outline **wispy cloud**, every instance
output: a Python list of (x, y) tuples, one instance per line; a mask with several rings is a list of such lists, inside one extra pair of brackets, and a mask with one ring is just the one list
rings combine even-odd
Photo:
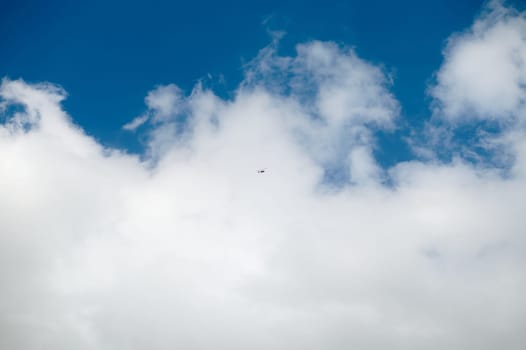
[(148, 115), (144, 114), (135, 118), (131, 121), (127, 123), (122, 126), (123, 129), (129, 131), (134, 131), (142, 125), (148, 120)]

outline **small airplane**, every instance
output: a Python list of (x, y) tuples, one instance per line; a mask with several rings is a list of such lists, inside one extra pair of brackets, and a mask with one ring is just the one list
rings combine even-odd
[(262, 174), (260, 173), (265, 173), (266, 169), (266, 168), (262, 169), (258, 169), (257, 172), (257, 173)]

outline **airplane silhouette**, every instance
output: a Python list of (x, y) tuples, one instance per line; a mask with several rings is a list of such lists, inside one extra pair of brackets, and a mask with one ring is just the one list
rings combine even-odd
[(265, 173), (266, 169), (261, 169), (257, 170), (257, 173), (261, 173), (259, 174), (264, 173)]

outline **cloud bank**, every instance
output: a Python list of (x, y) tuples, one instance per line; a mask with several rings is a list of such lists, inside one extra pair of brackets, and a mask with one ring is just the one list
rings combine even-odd
[[(146, 95), (147, 112), (124, 128), (131, 130), (148, 124), (148, 151), (145, 159), (101, 146), (74, 124), (60, 104), (67, 94), (57, 86), (4, 79), (1, 85), (0, 168), (0, 347), (7, 349), (348, 349), (522, 349), (525, 343), (526, 305), (523, 297), (526, 292), (526, 139), (523, 122), (525, 90), (520, 62), (526, 59), (525, 16), (494, 1), (468, 31), (451, 37), (435, 83), (430, 89), (435, 105), (434, 117), (453, 128), (483, 120), (497, 121), (506, 125), (485, 141), (505, 143), (504, 153), (510, 160), (505, 177), (499, 168), (471, 163), (458, 154), (449, 162), (413, 160), (385, 169), (373, 158), (376, 131), (396, 129), (400, 106), (389, 90), (390, 80), (381, 69), (358, 57), (354, 51), (324, 41), (298, 45), (295, 57), (280, 57), (274, 44), (264, 49), (246, 68), (246, 77), (231, 100), (225, 100), (199, 85), (188, 95), (174, 85), (159, 86)], [(340, 173), (336, 186), (329, 175)]]

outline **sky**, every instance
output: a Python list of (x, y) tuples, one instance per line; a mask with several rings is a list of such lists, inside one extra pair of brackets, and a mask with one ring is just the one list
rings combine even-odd
[(526, 5), (520, 1), (383, 1), (147, 2), (21, 2), (0, 1), (0, 347), (7, 349), (288, 349), (523, 349), (526, 342), (526, 219)]
[[(130, 134), (121, 131), (121, 126), (144, 110), (144, 94), (158, 85), (175, 83), (188, 93), (198, 81), (202, 81), (223, 97), (231, 96), (243, 78), (243, 65), (255, 57), (259, 50), (270, 43), (272, 30), (286, 32), (280, 43), (280, 54), (292, 55), (296, 44), (312, 40), (332, 41), (352, 47), (365, 59), (381, 66), (396, 82), (391, 88), (401, 102), (405, 118), (416, 124), (427, 116), (426, 86), (441, 62), (441, 50), (450, 34), (466, 29), (481, 9), (482, 1), (467, 0), (463, 1), (444, 0), (423, 2), (414, 0), (390, 1), (373, 0), (335, 1), (265, 1), (190, 2), (90, 1), (23, 1), (4, 1), (0, 13), (0, 30), (2, 34), (0, 76), (32, 82), (50, 81), (61, 86), (69, 93), (64, 106), (86, 132), (107, 146), (122, 148), (140, 154), (145, 146)], [(379, 152), (378, 158), (387, 165), (412, 158), (399, 136), (388, 132), (380, 141), (396, 152)]]

